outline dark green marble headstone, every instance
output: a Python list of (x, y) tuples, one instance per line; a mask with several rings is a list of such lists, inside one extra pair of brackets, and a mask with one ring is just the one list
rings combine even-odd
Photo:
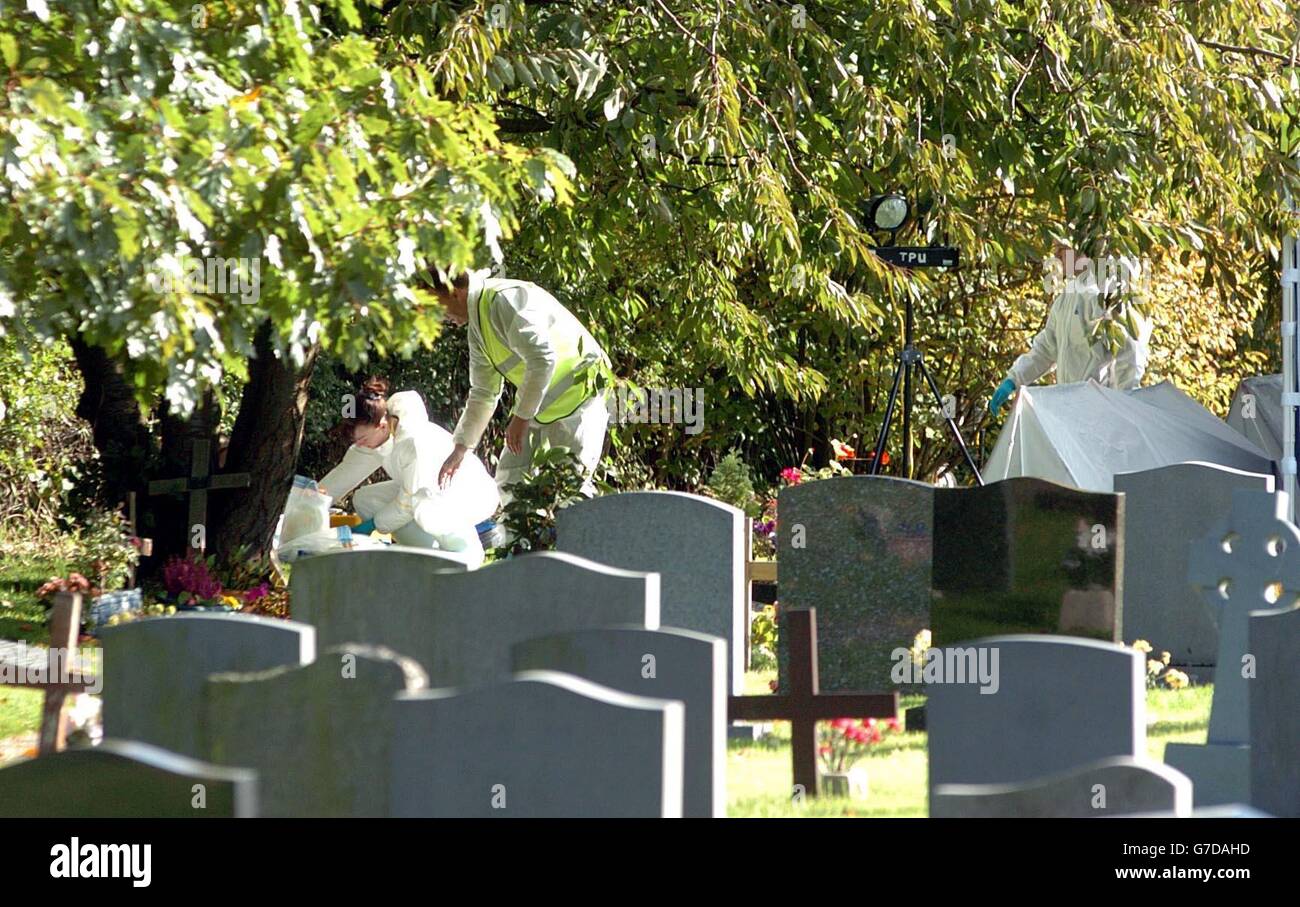
[[(817, 614), (819, 677), (822, 690), (886, 691), (896, 689), (890, 678), (893, 651), (910, 648), (917, 633), (929, 626), (934, 487), (926, 484), (884, 477), (853, 476), (808, 482), (780, 490), (778, 502), (779, 528), (778, 549), (780, 610), (815, 607)], [(786, 660), (783, 639), (779, 636), (781, 673), (784, 678)]]
[(933, 645), (938, 646), (989, 636), (1023, 633), (1056, 634), (1117, 642), (1122, 608), (1124, 495), (1081, 491), (1034, 478), (1016, 477), (981, 487), (935, 490), (932, 623)]

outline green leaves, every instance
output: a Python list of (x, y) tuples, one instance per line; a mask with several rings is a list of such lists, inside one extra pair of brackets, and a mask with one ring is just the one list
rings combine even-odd
[[(572, 193), (560, 154), (501, 143), (485, 107), (446, 101), (433, 93), (433, 74), (360, 33), (361, 13), (352, 2), (329, 3), (321, 16), (289, 0), (273, 0), (259, 8), (209, 4), (197, 18), (160, 0), (120, 0), (112, 4), (73, 0), (51, 11), (48, 22), (22, 15), (0, 22), (0, 54), (17, 72), (0, 113), (0, 151), (9, 177), (0, 183), (0, 297), (14, 302), (0, 311), (0, 331), (11, 321), (25, 323), (39, 338), (74, 332), (117, 355), (144, 399), (159, 389), (182, 414), (226, 373), (244, 374), (259, 326), (270, 321), (276, 352), (292, 366), (304, 362), (315, 344), (326, 343), (351, 367), (359, 367), (375, 348), (408, 351), (434, 342), (440, 325), (438, 311), (417, 283), (431, 265), (461, 268), (487, 263), (487, 248), (517, 228), (516, 206), (568, 201)], [(45, 75), (43, 59), (59, 59), (59, 76)]]

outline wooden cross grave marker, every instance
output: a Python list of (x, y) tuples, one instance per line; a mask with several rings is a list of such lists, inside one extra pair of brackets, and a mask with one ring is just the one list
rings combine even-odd
[(728, 699), (728, 721), (790, 721), (792, 726), (792, 767), (795, 789), (814, 797), (819, 790), (817, 722), (840, 718), (885, 718), (898, 717), (898, 693), (819, 692), (815, 609), (793, 609), (784, 612), (782, 632), (788, 633), (789, 651), (788, 691), (779, 695), (733, 696)]
[[(251, 475), (244, 473), (214, 475), (210, 473), (210, 440), (195, 440), (193, 446), (191, 472), (188, 478), (163, 479), (150, 481), (148, 491), (151, 496), (162, 494), (188, 492), (189, 498), (187, 529), (187, 549), (189, 554), (202, 556), (206, 543), (207, 497), (209, 491), (248, 487)], [(198, 536), (201, 543), (197, 546), (193, 544), (196, 527), (203, 527)]]
[(88, 691), (98, 692), (93, 666), (80, 657), (78, 646), (81, 623), (81, 594), (76, 592), (58, 592), (55, 598), (49, 621), (50, 631), (49, 649), (30, 648), (23, 644), (0, 642), (0, 662), (5, 664), (5, 673), (17, 675), (18, 679), (12, 682), (0, 680), (0, 684), (40, 690), (45, 694), (38, 741), (38, 754), (44, 755), (60, 751), (65, 747), (68, 727), (64, 707), (67, 696)]

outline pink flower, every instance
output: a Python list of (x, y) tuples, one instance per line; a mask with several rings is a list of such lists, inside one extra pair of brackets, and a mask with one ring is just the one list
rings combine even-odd
[(790, 485), (797, 485), (801, 483), (803, 476), (802, 471), (794, 467), (787, 467), (781, 471), (780, 478)]
[(901, 725), (897, 717), (894, 717), (889, 719), (887, 723), (889, 730), (896, 732), (901, 731)]

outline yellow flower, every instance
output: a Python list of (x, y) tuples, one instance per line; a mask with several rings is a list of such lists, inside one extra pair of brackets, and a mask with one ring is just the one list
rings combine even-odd
[(1142, 639), (1138, 639), (1132, 644), (1132, 648), (1143, 653), (1150, 653), (1152, 650), (1150, 643)]
[(1164, 663), (1158, 660), (1152, 659), (1147, 660), (1147, 667), (1148, 673), (1154, 675), (1159, 673), (1164, 667)]
[(1183, 672), (1170, 669), (1164, 676), (1164, 680), (1168, 687), (1172, 689), (1180, 689), (1187, 686), (1189, 682), (1188, 676)]
[(223, 605), (236, 608), (242, 607), (239, 599), (232, 595), (224, 595), (220, 599)]

